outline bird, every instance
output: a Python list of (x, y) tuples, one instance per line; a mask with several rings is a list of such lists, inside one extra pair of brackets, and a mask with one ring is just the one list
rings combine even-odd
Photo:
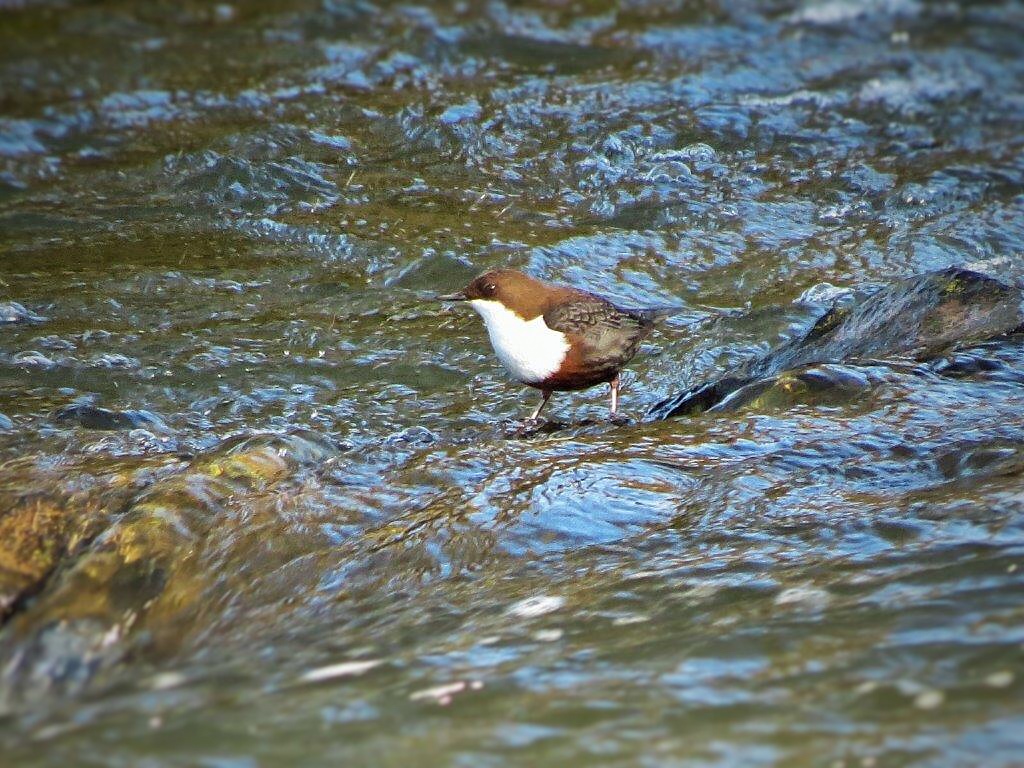
[(527, 420), (534, 423), (554, 392), (582, 390), (608, 383), (610, 390), (610, 417), (616, 419), (619, 401), (620, 371), (635, 355), (641, 343), (652, 331), (656, 319), (680, 310), (672, 307), (637, 309), (622, 308), (602, 297), (573, 287), (550, 284), (513, 269), (499, 269), (482, 273), (460, 291), (435, 297), (442, 302), (467, 302), (483, 319), (495, 354), (514, 379), (541, 392), (542, 398)]

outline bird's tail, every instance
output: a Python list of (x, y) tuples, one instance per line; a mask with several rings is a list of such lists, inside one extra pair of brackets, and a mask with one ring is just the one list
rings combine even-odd
[[(667, 317), (690, 311), (692, 308), (677, 306), (656, 306), (636, 310), (632, 310), (640, 319), (644, 326), (653, 327), (654, 323)], [(718, 319), (723, 314), (719, 312), (708, 314), (693, 318), (683, 324), (683, 327), (698, 325)]]

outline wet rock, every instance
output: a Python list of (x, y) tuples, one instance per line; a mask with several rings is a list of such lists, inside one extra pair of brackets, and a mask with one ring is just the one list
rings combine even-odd
[(70, 515), (70, 508), (78, 505), (66, 499), (43, 494), (32, 494), (21, 496), (7, 494), (0, 510), (0, 584), (0, 623), (24, 596), (32, 593), (53, 570), (61, 559), (96, 532), (100, 521), (96, 504), (87, 504)]
[(0, 550), (0, 616), (5, 615), (28, 587), (37, 581), (53, 567), (59, 543), (62, 538), (63, 516), (55, 506), (37, 499), (33, 502), (9, 509), (0, 516), (0, 532), (4, 545)]
[(784, 409), (800, 403), (837, 404), (849, 399), (864, 391), (877, 382), (865, 373), (854, 368), (833, 364), (811, 366), (795, 370), (787, 370), (776, 376), (755, 380), (731, 392), (716, 406), (716, 410), (732, 410), (744, 407), (756, 407), (760, 409)]
[[(780, 382), (783, 373), (820, 364), (882, 360), (896, 356), (922, 361), (933, 358), (959, 347), (1024, 330), (1024, 291), (988, 276), (958, 267), (901, 280), (876, 292), (833, 307), (822, 316), (805, 335), (739, 367), (724, 376), (662, 401), (649, 411), (655, 419), (697, 414), (712, 410), (721, 411), (747, 404)], [(802, 385), (817, 387), (835, 377), (835, 370), (799, 373), (796, 380)], [(856, 388), (862, 386), (845, 375), (835, 383)]]
[[(304, 467), (317, 466), (335, 453), (335, 448), (312, 433), (298, 432), (290, 434), (257, 434), (233, 439), (174, 473), (163, 476), (122, 505), (123, 513), (93, 540), (89, 548), (59, 574), (26, 610), (14, 613), (0, 637), (0, 658), (9, 659), (0, 672), (0, 714), (54, 691), (68, 694), (81, 689), (98, 673), (124, 659), (134, 633), (143, 628), (172, 627), (168, 634), (180, 639), (180, 618), (203, 603), (216, 573), (197, 574), (193, 571), (195, 551), (214, 530), (220, 542), (243, 536), (250, 516), (231, 513), (232, 504), (251, 504), (254, 495), (296, 475)], [(67, 553), (70, 533), (62, 534), (70, 516), (44, 505), (41, 513), (31, 505), (13, 521), (26, 520), (22, 557), (0, 560), (0, 590), (4, 590), (4, 573), (24, 576), (8, 589), (8, 610), (29, 585), (36, 583)], [(2, 526), (11, 513), (0, 517), (0, 541), (11, 534)]]
[(85, 404), (75, 404), (60, 408), (53, 413), (52, 420), (55, 424), (79, 426), (89, 429), (106, 430), (122, 430), (145, 429), (152, 432), (169, 433), (171, 429), (155, 414), (146, 410), (133, 410), (117, 411)]

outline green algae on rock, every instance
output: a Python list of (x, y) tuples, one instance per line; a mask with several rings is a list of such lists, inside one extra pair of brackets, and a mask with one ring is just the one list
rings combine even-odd
[[(331, 445), (309, 434), (265, 434), (237, 437), (135, 493), (117, 519), (103, 527), (95, 514), (86, 516), (70, 502), (63, 507), (51, 501), (34, 499), (0, 517), (0, 535), (16, 544), (0, 556), (0, 611), (16, 607), (17, 599), (62, 563), (66, 566), (34, 603), (12, 614), (0, 637), (0, 655), (11, 659), (0, 676), (0, 712), (23, 698), (30, 699), (51, 688), (73, 691), (123, 656), (128, 646), (110, 641), (139, 628), (173, 627), (182, 614), (195, 610), (209, 594), (211, 573), (196, 573), (191, 564), (195, 551), (212, 535), (244, 540), (233, 528), (249, 525), (248, 516), (230, 514), (231, 506), (289, 480), (305, 467), (316, 466), (336, 453)], [(80, 548), (72, 545), (85, 540), (77, 517), (92, 521), (90, 546), (73, 559)]]

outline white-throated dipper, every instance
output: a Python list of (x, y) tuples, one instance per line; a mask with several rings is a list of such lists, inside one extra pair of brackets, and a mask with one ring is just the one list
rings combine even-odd
[(574, 288), (546, 283), (514, 270), (502, 269), (484, 273), (459, 292), (437, 297), (441, 301), (467, 301), (483, 319), (495, 352), (502, 363), (516, 380), (542, 391), (542, 400), (529, 418), (536, 419), (553, 392), (582, 390), (603, 383), (609, 384), (611, 392), (610, 415), (617, 413), (620, 371), (635, 355), (643, 339), (650, 333), (657, 318), (678, 311), (674, 308), (624, 309), (596, 295)]

